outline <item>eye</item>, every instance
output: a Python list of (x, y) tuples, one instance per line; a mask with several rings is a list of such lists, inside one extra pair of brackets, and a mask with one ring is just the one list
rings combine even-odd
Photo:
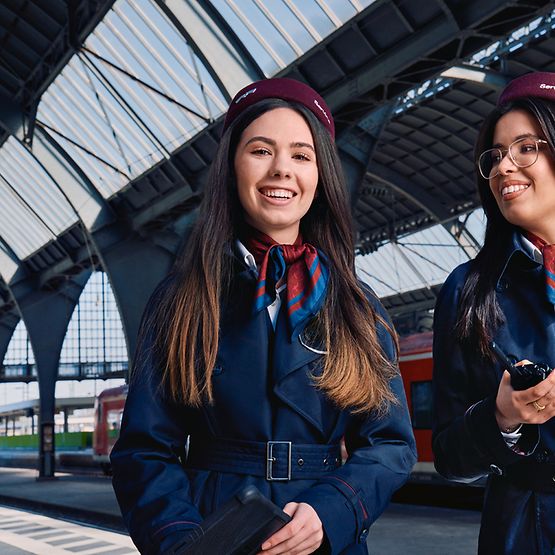
[(293, 158), (299, 160), (306, 161), (310, 161), (311, 159), (311, 157), (307, 154), (303, 152), (298, 152), (293, 155)]
[(271, 155), (271, 151), (270, 151), (266, 148), (262, 147), (258, 147), (250, 151), (254, 154), (262, 156), (269, 155)]
[(536, 150), (536, 146), (534, 142), (524, 142), (520, 144), (520, 148), (519, 149), (521, 154), (526, 154), (537, 151)]
[(494, 149), (490, 151), (490, 159), (491, 163), (495, 164), (499, 163), (502, 159), (502, 154), (500, 150), (498, 149)]

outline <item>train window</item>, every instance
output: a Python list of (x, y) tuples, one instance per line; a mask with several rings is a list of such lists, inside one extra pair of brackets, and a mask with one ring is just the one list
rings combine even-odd
[(412, 418), (413, 428), (418, 429), (432, 429), (432, 381), (411, 382), (411, 394)]
[(111, 437), (117, 438), (119, 434), (119, 430), (121, 426), (122, 411), (120, 409), (108, 411), (107, 418), (108, 432), (108, 436)]

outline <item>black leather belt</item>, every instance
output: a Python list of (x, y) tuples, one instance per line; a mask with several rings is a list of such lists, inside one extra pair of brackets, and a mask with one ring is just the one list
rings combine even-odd
[(522, 489), (546, 493), (555, 493), (555, 463), (539, 462), (533, 460), (525, 461), (506, 467), (505, 477), (514, 485)]
[(280, 440), (264, 442), (259, 442), (213, 438), (209, 441), (191, 438), (186, 462), (186, 466), (200, 469), (265, 477), (269, 481), (284, 481), (298, 479), (317, 479), (326, 473), (334, 470), (341, 465), (341, 450), (339, 445), (298, 444), (293, 442)]

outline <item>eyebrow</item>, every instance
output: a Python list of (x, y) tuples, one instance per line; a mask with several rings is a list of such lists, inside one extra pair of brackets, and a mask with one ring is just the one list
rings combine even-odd
[[(248, 140), (245, 144), (245, 147), (252, 143), (258, 141), (266, 143), (272, 146), (276, 146), (276, 142), (272, 139), (262, 136), (255, 136)], [(314, 152), (315, 150), (311, 144), (303, 142), (293, 142), (289, 144), (291, 148), (300, 148), (304, 147), (309, 149)]]
[[(533, 133), (525, 133), (515, 137), (511, 142), (511, 143), (521, 139), (527, 138), (531, 138), (543, 140), (540, 137)], [(497, 143), (492, 145), (492, 148), (499, 148), (505, 145), (501, 144), (502, 143)]]

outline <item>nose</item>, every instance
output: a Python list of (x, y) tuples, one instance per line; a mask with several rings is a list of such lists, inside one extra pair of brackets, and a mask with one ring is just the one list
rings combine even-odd
[(502, 175), (507, 175), (505, 174), (511, 173), (518, 170), (518, 166), (514, 162), (511, 156), (509, 151), (507, 151), (501, 160), (498, 166), (499, 173)]
[(287, 178), (291, 176), (290, 157), (284, 154), (279, 154), (274, 157), (271, 165), (269, 169), (269, 172), (272, 177), (276, 177)]

